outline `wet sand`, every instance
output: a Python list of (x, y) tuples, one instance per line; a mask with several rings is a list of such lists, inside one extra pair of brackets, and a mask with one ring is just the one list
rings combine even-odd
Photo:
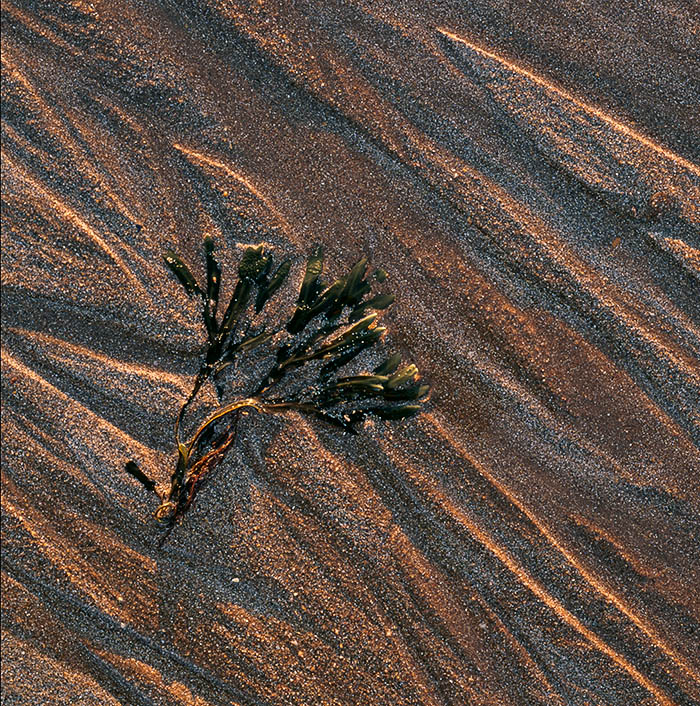
[[(550, 3), (394, 3), (78, 2), (3, 2), (2, 313), (2, 700), (3, 704), (242, 706), (688, 705), (700, 702), (700, 186), (699, 125), (700, 27), (692, 2), (592, 3), (556, 8)], [(175, 459), (171, 425), (191, 386), (205, 340), (197, 309), (163, 266), (162, 251), (173, 247), (202, 275), (201, 241), (208, 233), (217, 241), (226, 290), (243, 247), (265, 241), (278, 257), (293, 257), (292, 280), (279, 302), (290, 302), (313, 243), (323, 244), (331, 274), (364, 255), (387, 271), (398, 302), (384, 317), (389, 345), (417, 364), (433, 390), (423, 413), (412, 421), (368, 423), (357, 437), (300, 416), (244, 417), (237, 445), (161, 549), (156, 546), (155, 501), (122, 468), (132, 458), (165, 490)]]

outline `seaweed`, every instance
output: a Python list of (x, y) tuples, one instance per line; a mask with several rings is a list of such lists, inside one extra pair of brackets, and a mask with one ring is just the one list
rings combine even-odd
[[(178, 411), (173, 430), (178, 456), (167, 491), (159, 493), (155, 483), (132, 461), (127, 462), (125, 470), (162, 501), (154, 515), (164, 531), (161, 543), (191, 504), (203, 478), (221, 463), (236, 440), (239, 414), (246, 409), (268, 414), (291, 410), (318, 418), (354, 435), (368, 415), (387, 420), (405, 419), (418, 413), (430, 387), (419, 382), (418, 368), (412, 364), (401, 366), (401, 354), (393, 353), (371, 371), (341, 376), (342, 369), (383, 340), (386, 329), (378, 324), (379, 312), (393, 305), (394, 296), (386, 292), (371, 296), (372, 283), (367, 279), (367, 261), (364, 257), (350, 267), (347, 273), (328, 285), (323, 282), (324, 251), (317, 245), (309, 255), (294, 309), (287, 323), (274, 327), (269, 322), (253, 327), (253, 323), (288, 279), (292, 261), (286, 258), (274, 269), (273, 256), (262, 244), (246, 248), (239, 264), (237, 281), (223, 314), (219, 316), (222, 270), (215, 256), (213, 239), (204, 239), (207, 282), (200, 287), (189, 267), (172, 251), (165, 252), (164, 261), (189, 296), (200, 299), (203, 324), (207, 334), (206, 350), (190, 394)], [(243, 355), (271, 342), (268, 370), (250, 384), (251, 393), (226, 402), (235, 385), (227, 384), (221, 375)], [(188, 408), (206, 383), (213, 384), (221, 405), (202, 422), (188, 438), (183, 438), (182, 429)], [(388, 277), (384, 269), (376, 269), (372, 278), (381, 285)], [(297, 386), (284, 385), (289, 377), (297, 378)]]

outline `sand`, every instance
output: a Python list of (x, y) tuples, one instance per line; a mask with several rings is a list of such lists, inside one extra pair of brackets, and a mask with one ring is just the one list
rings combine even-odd
[[(3, 2), (2, 323), (2, 700), (4, 704), (389, 706), (668, 705), (700, 702), (700, 149), (700, 28), (694, 3), (356, 2), (74, 2)], [(176, 458), (171, 425), (197, 370), (206, 337), (196, 309), (164, 266), (162, 253), (172, 247), (202, 276), (201, 242), (208, 233), (216, 240), (228, 295), (243, 247), (261, 242), (295, 264), (276, 313), (284, 317), (313, 244), (322, 243), (331, 275), (363, 255), (386, 270), (398, 303), (383, 316), (388, 346), (417, 364), (432, 389), (423, 413), (408, 422), (370, 422), (355, 436), (296, 414), (243, 417), (237, 445), (160, 549), (153, 514), (158, 501), (122, 470), (132, 458), (165, 490)], [(204, 395), (198, 413), (205, 414), (214, 399)]]

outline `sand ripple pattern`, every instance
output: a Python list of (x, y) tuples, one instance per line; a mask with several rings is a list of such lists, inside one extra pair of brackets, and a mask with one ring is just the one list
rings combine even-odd
[[(393, 3), (83, 2), (3, 2), (2, 93), (3, 704), (358, 706), (688, 705), (700, 702), (700, 296), (700, 176), (692, 82), (699, 72), (691, 14), (662, 2), (619, 15), (617, 6), (561, 11), (542, 3)], [(374, 424), (354, 438), (295, 417), (244, 419), (237, 448), (160, 551), (155, 545), (150, 500), (120, 468), (131, 457), (165, 485), (172, 465), (171, 424), (193, 376), (203, 340), (195, 309), (165, 273), (160, 254), (171, 246), (195, 262), (203, 235), (215, 237), (229, 272), (245, 245), (262, 241), (300, 263), (314, 242), (323, 242), (330, 264), (365, 254), (388, 270), (399, 301), (387, 317), (394, 344), (424, 372), (434, 388), (425, 414), (405, 425)]]

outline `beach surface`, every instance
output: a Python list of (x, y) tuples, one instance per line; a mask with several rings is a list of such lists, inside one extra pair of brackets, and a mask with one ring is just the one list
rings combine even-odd
[[(691, 706), (700, 700), (700, 23), (693, 1), (532, 3), (495, 0), (420, 2), (50, 1), (6, 1), (2, 8), (2, 705), (165, 706)], [(368, 421), (356, 436), (296, 413), (242, 416), (237, 443), (161, 548), (153, 514), (158, 501), (123, 470), (131, 458), (165, 491), (176, 460), (172, 422), (193, 384), (206, 339), (198, 310), (165, 266), (161, 255), (172, 248), (203, 278), (202, 241), (209, 234), (216, 243), (227, 298), (243, 248), (260, 243), (293, 262), (289, 283), (276, 297), (273, 314), (288, 316), (312, 246), (322, 244), (329, 278), (365, 255), (372, 268), (384, 267), (397, 303), (382, 316), (387, 346), (415, 364), (432, 390), (421, 414), (407, 421)], [(205, 390), (194, 416), (212, 411), (213, 392)]]

